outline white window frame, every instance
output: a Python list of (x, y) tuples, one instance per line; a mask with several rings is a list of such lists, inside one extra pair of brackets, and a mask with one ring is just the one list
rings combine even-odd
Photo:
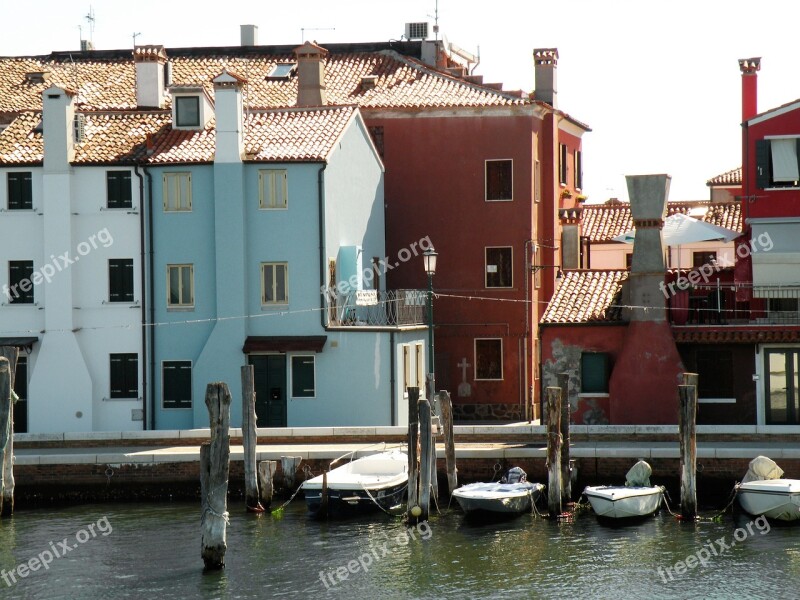
[[(511, 158), (500, 158), (496, 159), (486, 159), (484, 169), (484, 200), (487, 202), (509, 202), (513, 201), (514, 189), (514, 160)], [(488, 172), (488, 164), (492, 162), (508, 162), (511, 166), (511, 198), (489, 199), (488, 196), (488, 185), (489, 181)]]
[[(514, 251), (513, 246), (486, 246), (484, 249), (484, 285), (485, 289), (513, 289), (514, 285)], [(509, 286), (489, 286), (488, 284), (489, 266), (487, 253), (489, 249), (509, 249), (511, 254), (510, 263), (511, 281)]]
[[(175, 127), (182, 129), (196, 129), (201, 127), (203, 118), (202, 111), (202, 101), (199, 95), (176, 95), (174, 99), (175, 105)], [(182, 111), (180, 106), (185, 105), (186, 100), (194, 100), (197, 108), (197, 117), (196, 122), (186, 123), (181, 123)]]
[[(193, 309), (195, 305), (194, 300), (194, 290), (195, 288), (193, 263), (183, 263), (181, 264), (168, 264), (166, 267), (166, 300), (168, 309)], [(171, 279), (170, 274), (173, 269), (180, 269), (178, 278), (179, 286), (179, 293), (180, 299), (179, 303), (171, 303), (170, 298), (171, 296), (170, 291)], [(182, 270), (187, 267), (190, 271), (191, 299), (191, 303), (182, 302), (184, 296)]]
[[(192, 197), (191, 172), (165, 172), (162, 179), (163, 183), (163, 208), (164, 212), (192, 212)], [(185, 197), (186, 201), (185, 206), (182, 201), (183, 197), (180, 191), (185, 184)]]
[[(317, 388), (316, 357), (314, 354), (294, 354), (289, 357), (289, 371), (290, 369), (288, 385), (290, 398), (303, 400), (308, 399), (314, 399), (317, 397), (316, 392)], [(314, 385), (313, 394), (309, 396), (294, 396), (294, 358), (310, 358), (312, 359), (314, 374)]]
[(422, 343), (415, 343), (416, 355), (417, 382), (420, 390), (426, 390), (426, 373), (424, 356)]
[[(259, 201), (259, 208), (262, 210), (288, 210), (288, 169), (264, 169), (258, 171)], [(281, 198), (278, 196), (282, 196), (282, 202), (278, 202)]]
[[(261, 303), (263, 307), (276, 306), (284, 306), (289, 304), (289, 270), (287, 261), (271, 261), (269, 262), (262, 262), (260, 266), (261, 276)], [(285, 289), (284, 291), (285, 301), (266, 301), (266, 278), (265, 274), (267, 266), (273, 266), (273, 280), (270, 285), (272, 286), (273, 297), (277, 297), (275, 286), (277, 285), (277, 282), (275, 266), (283, 266), (285, 269)]]
[[(483, 338), (474, 338), (473, 348), (474, 376), (475, 381), (504, 381), (504, 356), (503, 339), (498, 337), (485, 337)], [(500, 341), (500, 378), (478, 378), (478, 371), (477, 344), (480, 341)]]

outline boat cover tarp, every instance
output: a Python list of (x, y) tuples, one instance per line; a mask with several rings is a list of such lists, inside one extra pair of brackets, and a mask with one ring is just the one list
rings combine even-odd
[(741, 482), (744, 483), (755, 481), (770, 480), (779, 479), (783, 476), (784, 472), (774, 461), (767, 457), (763, 456), (758, 456), (751, 461), (747, 472)]
[(626, 475), (626, 487), (651, 487), (650, 479), (649, 479), (652, 472), (652, 468), (646, 461), (640, 460), (630, 469)]

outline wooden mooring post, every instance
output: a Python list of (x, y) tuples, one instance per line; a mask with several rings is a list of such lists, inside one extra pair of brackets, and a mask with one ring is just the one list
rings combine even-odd
[(273, 494), (273, 479), (277, 470), (277, 461), (271, 460), (259, 461), (258, 468), (258, 472), (260, 496), (260, 501), (261, 505), (264, 509), (268, 509), (271, 505)]
[(547, 403), (547, 426), (548, 430), (547, 447), (548, 491), (548, 509), (550, 518), (557, 518), (562, 512), (562, 484), (561, 461), (561, 387), (547, 387), (545, 391)]
[(290, 494), (292, 493), (295, 487), (296, 472), (299, 465), (302, 461), (302, 457), (281, 456), (281, 468), (285, 490)]
[(450, 395), (447, 391), (439, 391), (439, 403), (441, 408), (442, 422), (442, 427), (444, 436), (446, 468), (448, 483), (448, 493), (451, 494), (458, 486), (456, 460), (453, 428), (452, 407), (452, 403)]
[(561, 390), (561, 419), (560, 423), (561, 441), (561, 449), (560, 456), (561, 466), (562, 500), (562, 507), (566, 507), (571, 500), (572, 493), (571, 486), (570, 437), (571, 408), (569, 398), (569, 373), (561, 373), (557, 375), (558, 386)]
[(2, 346), (0, 350), (0, 355), (8, 360), (9, 364), (10, 396), (7, 428), (8, 432), (8, 439), (2, 451), (2, 492), (2, 498), (0, 498), (0, 516), (8, 516), (14, 513), (14, 498), (15, 482), (13, 470), (14, 446), (14, 405), (18, 397), (14, 393), (16, 369), (18, 360), (18, 348), (14, 346)]
[(408, 415), (409, 419), (408, 430), (408, 498), (407, 505), (408, 513), (407, 517), (410, 521), (413, 517), (413, 510), (417, 507), (419, 502), (418, 489), (418, 470), (419, 462), (418, 457), (419, 435), (418, 409), (419, 391), (419, 387), (407, 387), (408, 403)]
[(694, 521), (697, 516), (696, 475), (696, 444), (697, 382), (699, 377), (695, 374), (684, 374), (683, 381), (694, 381), (696, 385), (678, 385), (680, 403), (679, 412), (680, 475), (680, 496), (681, 516), (685, 519)]
[(418, 505), (422, 512), (414, 517), (416, 523), (428, 520), (432, 490), (432, 478), (436, 471), (431, 469), (431, 454), (436, 452), (433, 442), (431, 405), (427, 398), (418, 400), (418, 409), (420, 444), (420, 452), (419, 501)]
[(205, 401), (209, 412), (211, 441), (202, 445), (200, 450), (200, 468), (202, 511), (201, 527), (202, 531), (201, 544), (201, 554), (206, 570), (218, 570), (224, 568), (224, 560), (227, 547), (226, 538), (226, 531), (228, 519), (227, 502), (230, 450), (230, 409), (231, 397), (227, 384), (223, 382), (207, 384)]
[(259, 496), (256, 449), (257, 441), (254, 380), (254, 365), (246, 365), (241, 367), (242, 399), (242, 438), (244, 457), (245, 496), (246, 509), (251, 512), (262, 513), (264, 509), (260, 502)]

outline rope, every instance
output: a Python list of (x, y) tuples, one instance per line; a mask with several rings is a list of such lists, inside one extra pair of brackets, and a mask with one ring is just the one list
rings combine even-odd
[[(372, 495), (368, 489), (364, 486), (363, 481), (361, 484), (362, 488), (366, 493), (372, 502), (381, 510), (388, 515), (395, 517), (395, 516), (399, 517), (401, 515), (394, 515), (385, 509), (377, 501)], [(407, 482), (406, 484), (400, 491), (406, 490), (408, 486)]]
[(279, 507), (275, 509), (270, 511), (270, 514), (274, 514), (280, 511), (281, 511), (292, 501), (302, 488), (303, 483), (301, 483), (299, 487), (297, 489), (287, 501)]
[[(733, 487), (729, 500), (723, 509), (709, 517), (700, 516), (700, 515), (695, 516), (693, 520), (699, 522), (715, 522), (721, 520), (722, 515), (732, 506), (736, 498), (736, 495), (739, 485), (738, 481)], [(668, 512), (674, 517), (679, 520), (687, 520), (685, 517), (672, 511), (669, 505), (672, 501), (666, 489), (662, 487), (662, 497)]]
[(214, 489), (210, 490), (206, 495), (205, 502), (205, 506), (201, 518), (201, 524), (205, 523), (206, 515), (210, 514), (215, 517), (221, 519), (227, 524), (229, 524), (229, 513), (225, 511), (221, 513), (212, 508), (211, 503), (211, 498), (217, 490), (224, 488), (227, 489), (228, 482), (226, 480)]

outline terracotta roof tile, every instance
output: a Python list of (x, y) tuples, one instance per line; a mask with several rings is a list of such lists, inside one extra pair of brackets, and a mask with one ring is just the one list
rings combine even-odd
[(142, 113), (83, 113), (84, 125), (83, 139), (76, 144), (74, 164), (110, 163), (129, 163), (140, 160), (145, 156), (145, 144), (148, 135), (154, 136), (162, 131), (170, 129), (171, 116), (168, 112)]
[(721, 186), (742, 185), (742, 170), (741, 166), (711, 178), (706, 182), (707, 186)]
[(622, 322), (621, 308), (619, 307), (622, 285), (628, 278), (628, 270), (596, 270), (594, 271), (566, 271), (557, 290), (548, 304), (547, 308), (540, 321), (543, 324), (558, 324), (609, 323)]
[[(633, 221), (631, 216), (629, 203), (616, 201), (612, 203), (585, 205), (582, 212), (582, 235), (588, 237), (591, 243), (598, 243), (611, 242), (613, 238), (633, 229)], [(693, 202), (668, 202), (668, 216), (677, 213), (689, 214), (706, 222), (733, 230), (741, 232), (743, 227), (742, 221), (741, 206), (739, 202), (726, 202), (714, 203), (706, 201), (697, 201)], [(694, 210), (705, 208), (705, 214), (697, 216)]]
[(41, 133), (37, 133), (33, 130), (41, 120), (41, 112), (24, 112), (14, 119), (4, 130), (0, 131), (0, 164), (31, 164), (40, 163), (43, 158), (43, 138)]

